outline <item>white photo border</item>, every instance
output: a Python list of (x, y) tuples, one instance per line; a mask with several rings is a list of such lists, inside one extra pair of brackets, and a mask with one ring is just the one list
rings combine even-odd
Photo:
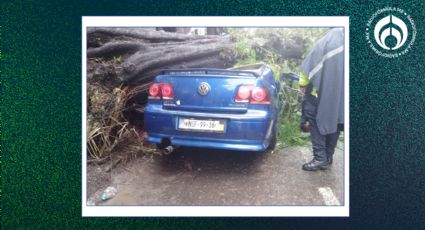
[[(126, 217), (201, 217), (234, 217), (238, 216), (253, 217), (271, 217), (330, 216), (349, 217), (349, 211), (349, 98), (349, 16), (343, 16), (221, 16), (139, 16), (133, 17), (83, 16), (82, 21), (82, 217), (96, 217), (100, 216), (109, 217), (117, 216)], [(344, 138), (344, 205), (340, 206), (87, 206), (87, 135), (86, 131), (87, 123), (87, 27), (268, 27), (272, 28), (279, 27), (343, 27), (345, 34), (344, 64), (345, 90), (345, 116), (344, 121), (345, 125)]]

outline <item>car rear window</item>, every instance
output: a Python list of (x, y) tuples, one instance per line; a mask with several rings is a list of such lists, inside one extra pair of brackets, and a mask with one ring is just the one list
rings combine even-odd
[(183, 69), (181, 70), (162, 70), (161, 73), (163, 75), (226, 75), (241, 76), (245, 76), (258, 77), (257, 73), (253, 71), (245, 71), (231, 70), (211, 69)]

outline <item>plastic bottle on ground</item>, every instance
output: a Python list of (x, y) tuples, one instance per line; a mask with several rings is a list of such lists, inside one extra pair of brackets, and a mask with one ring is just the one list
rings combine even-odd
[(104, 201), (105, 201), (114, 197), (117, 193), (117, 189), (115, 187), (109, 186), (111, 187), (107, 187), (104, 192), (101, 196), (101, 200)]

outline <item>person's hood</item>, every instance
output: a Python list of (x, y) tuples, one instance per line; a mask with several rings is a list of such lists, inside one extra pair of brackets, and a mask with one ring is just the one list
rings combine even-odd
[(319, 99), (316, 120), (319, 130), (322, 135), (333, 133), (337, 132), (337, 124), (344, 124), (344, 31), (340, 28), (336, 28), (331, 30), (315, 44), (313, 49), (304, 61), (300, 69), (308, 76), (310, 81), (318, 91)]

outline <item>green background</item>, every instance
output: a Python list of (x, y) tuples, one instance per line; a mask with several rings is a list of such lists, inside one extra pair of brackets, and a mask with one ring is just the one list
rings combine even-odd
[[(425, 107), (425, 29), (425, 1), (384, 1), (380, 2), (354, 1), (330, 1), (161, 1), (119, 1), (66, 2), (12, 1), (2, 1), (1, 6), (1, 113), (2, 229), (29, 228), (169, 228), (194, 227), (226, 228), (230, 227), (261, 228), (275, 227), (288, 228), (307, 226), (315, 228), (382, 228), (391, 227), (419, 229), (425, 225)], [(181, 15), (272, 15), (276, 16), (337, 15), (350, 16), (350, 218), (344, 218), (112, 218), (81, 218), (81, 16), (106, 16)], [(386, 6), (399, 7), (407, 12), (416, 21), (417, 33), (416, 42), (408, 54), (395, 59), (389, 59), (377, 56), (367, 45), (365, 37), (366, 22), (374, 12)]]

